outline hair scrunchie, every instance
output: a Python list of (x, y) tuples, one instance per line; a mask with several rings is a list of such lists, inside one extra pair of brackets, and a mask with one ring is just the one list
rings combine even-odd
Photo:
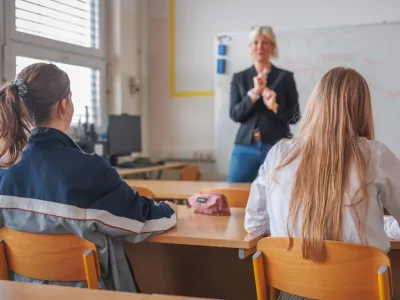
[(27, 93), (27, 87), (22, 79), (18, 79), (11, 81), (11, 84), (17, 85), (16, 86), (18, 90), (18, 94), (22, 99)]

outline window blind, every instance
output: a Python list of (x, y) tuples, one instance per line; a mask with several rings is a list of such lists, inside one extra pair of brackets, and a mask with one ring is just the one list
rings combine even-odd
[(99, 0), (43, 0), (39, 1), (35, 0), (15, 0), (15, 23), (16, 31), (76, 45), (91, 48), (99, 48)]

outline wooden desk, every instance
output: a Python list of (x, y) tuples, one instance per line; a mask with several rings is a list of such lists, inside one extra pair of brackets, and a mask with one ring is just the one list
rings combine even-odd
[(117, 171), (121, 177), (140, 174), (147, 174), (153, 172), (159, 172), (158, 177), (160, 177), (163, 170), (176, 169), (185, 168), (188, 164), (186, 163), (164, 163), (166, 164), (154, 166), (141, 168), (132, 168), (134, 169), (126, 168), (117, 168)]
[[(137, 281), (142, 291), (146, 293), (171, 294), (210, 298), (218, 298), (230, 300), (256, 300), (252, 263), (251, 259), (238, 259), (237, 254), (239, 249), (239, 257), (244, 257), (254, 252), (253, 248), (261, 237), (248, 235), (243, 228), (244, 220), (244, 209), (237, 208), (232, 210), (232, 217), (219, 217), (194, 214), (184, 206), (179, 206), (177, 227), (163, 234), (152, 237), (143, 243), (133, 244), (125, 244), (125, 249), (134, 270)], [(392, 264), (393, 284), (395, 295), (400, 296), (400, 251), (394, 249), (400, 249), (400, 241), (391, 241), (392, 248), (389, 254)]]
[(127, 293), (111, 291), (97, 290), (91, 290), (84, 288), (66, 287), (16, 282), (8, 281), (0, 281), (0, 299), (5, 300), (27, 300), (25, 299), (34, 300), (69, 300), (74, 299), (97, 300), (172, 300), (200, 300), (202, 299), (185, 297), (150, 294), (145, 294)]
[[(158, 295), (154, 294), (149, 297), (150, 298), (144, 298), (147, 300), (213, 300), (213, 299), (206, 298), (208, 299), (202, 298), (198, 298), (186, 297), (176, 296), (162, 295)], [(216, 300), (215, 298), (214, 300)]]
[(127, 183), (132, 187), (138, 186), (145, 187), (153, 191), (157, 198), (162, 199), (186, 199), (192, 195), (202, 190), (212, 188), (249, 188), (250, 190), (251, 184), (249, 183), (236, 183), (218, 182), (196, 181), (169, 181), (147, 180), (126, 180)]
[(148, 242), (158, 243), (177, 244), (198, 246), (215, 247), (230, 248), (239, 249), (239, 258), (243, 259), (255, 252), (257, 243), (262, 237), (247, 234), (244, 228), (245, 209), (239, 208), (231, 208), (232, 216), (212, 216), (193, 213), (192, 209), (179, 205), (178, 208), (178, 221), (176, 226), (166, 233), (148, 238)]
[(165, 233), (149, 238), (146, 242), (135, 244), (124, 243), (124, 248), (131, 263), (140, 289), (145, 293), (181, 295), (196, 297), (236, 300), (249, 300), (256, 299), (252, 263), (251, 259), (238, 259), (238, 253), (240, 258), (244, 258), (254, 252), (256, 244), (261, 237), (248, 235), (243, 226), (245, 209), (241, 208), (231, 208), (232, 215), (228, 217), (195, 214), (185, 206), (179, 206), (177, 226)]
[(400, 241), (391, 240), (391, 250), (399, 250), (400, 248)]
[(83, 288), (65, 287), (36, 284), (6, 281), (0, 281), (0, 299), (9, 300), (55, 300), (53, 299), (62, 300), (82, 299), (89, 300), (141, 300), (150, 299), (150, 295), (129, 293), (123, 293), (110, 291), (92, 290)]

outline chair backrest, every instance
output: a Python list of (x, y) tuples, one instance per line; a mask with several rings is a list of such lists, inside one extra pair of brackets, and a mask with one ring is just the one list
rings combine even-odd
[(365, 245), (331, 241), (325, 241), (326, 260), (320, 264), (302, 258), (301, 239), (294, 239), (294, 245), (291, 250), (287, 250), (289, 243), (288, 238), (263, 238), (257, 245), (257, 253), (253, 256), (253, 260), (257, 290), (258, 299), (264, 299), (262, 290), (266, 285), (295, 295), (316, 299), (391, 299), (391, 286), (390, 261), (387, 255), (379, 249)]
[(100, 277), (100, 270), (96, 246), (92, 243), (73, 234), (42, 234), (17, 231), (4, 226), (0, 230), (0, 280), (8, 280), (7, 270), (9, 269), (23, 276), (40, 280), (70, 282), (87, 281), (88, 287), (94, 289), (98, 288), (98, 280)]
[(201, 176), (200, 170), (198, 165), (190, 165), (186, 167), (185, 167), (180, 170), (180, 180), (183, 181), (199, 181)]
[(203, 193), (221, 193), (225, 195), (228, 201), (229, 206), (232, 207), (241, 208), (245, 208), (247, 204), (250, 192), (250, 190), (249, 189), (239, 188), (214, 188), (210, 189), (205, 189), (200, 192)]
[(137, 186), (136, 188), (136, 186), (132, 188), (136, 189), (141, 196), (148, 197), (153, 199), (155, 198), (155, 194), (149, 189), (145, 187)]

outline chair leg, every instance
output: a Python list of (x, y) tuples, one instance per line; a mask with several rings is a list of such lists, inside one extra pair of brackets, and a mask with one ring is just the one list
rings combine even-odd
[(1, 239), (0, 241), (0, 280), (8, 280), (8, 269), (5, 252), (5, 246), (3, 241)]
[(95, 256), (93, 250), (88, 250), (83, 256), (83, 258), (85, 269), (88, 287), (90, 289), (98, 289), (98, 278), (97, 273), (95, 260)]
[(379, 268), (378, 272), (378, 276), (379, 296), (379, 300), (390, 300), (392, 297), (391, 285), (390, 280), (390, 270), (388, 266), (384, 265)]
[(253, 256), (253, 266), (255, 281), (257, 297), (258, 300), (267, 300), (267, 289), (265, 277), (264, 267), (262, 253), (261, 251), (257, 251)]
[(276, 288), (272, 287), (271, 286), (269, 290), (270, 298), (268, 299), (272, 300), (276, 300), (278, 295), (278, 292)]

